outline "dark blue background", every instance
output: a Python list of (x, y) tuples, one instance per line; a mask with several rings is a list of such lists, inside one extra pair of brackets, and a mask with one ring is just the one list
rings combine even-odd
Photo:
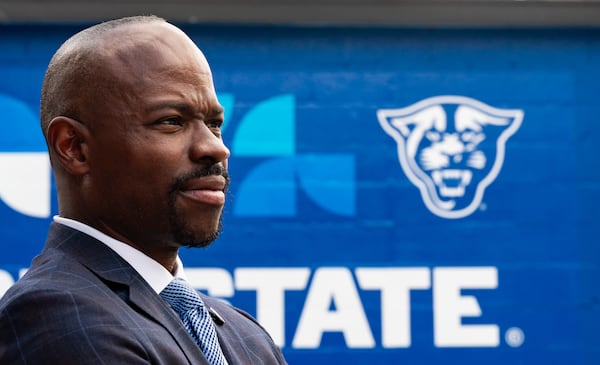
[[(431, 290), (412, 292), (412, 347), (394, 350), (381, 347), (379, 299), (375, 292), (361, 291), (361, 296), (377, 346), (373, 350), (348, 350), (340, 334), (326, 334), (318, 350), (295, 350), (290, 345), (307, 291), (290, 292), (286, 296), (286, 356), (291, 364), (370, 363), (594, 364), (600, 359), (600, 342), (597, 333), (600, 323), (600, 251), (598, 247), (599, 161), (600, 30), (548, 29), (543, 30), (335, 28), (182, 26), (186, 30), (204, 52), (212, 66), (217, 92), (235, 96), (224, 137), (230, 144), (245, 114), (264, 100), (289, 93), (295, 100), (295, 155), (341, 155), (353, 158), (355, 214), (339, 215), (318, 206), (302, 189), (295, 189), (297, 205), (292, 216), (237, 216), (232, 207), (238, 188), (254, 168), (274, 157), (232, 155), (230, 163), (233, 180), (223, 236), (209, 250), (181, 251), (187, 267), (215, 266), (232, 271), (239, 267), (349, 267), (390, 267), (493, 266), (498, 267), (499, 289), (475, 291), (484, 314), (475, 322), (499, 324), (500, 347), (443, 349), (433, 346)], [(382, 108), (400, 108), (436, 95), (464, 95), (498, 108), (522, 109), (525, 114), (521, 128), (507, 141), (505, 161), (500, 174), (484, 194), (484, 208), (465, 218), (453, 220), (439, 218), (427, 210), (416, 187), (409, 182), (398, 163), (396, 144), (379, 126), (375, 112)], [(4, 26), (0, 28), (0, 93), (24, 101), (37, 113), (41, 82), (47, 62), (58, 45), (81, 26)], [(49, 219), (36, 219), (19, 214), (0, 202), (0, 268), (16, 275), (42, 247)], [(522, 347), (510, 348), (503, 339), (504, 332), (513, 325), (522, 329), (527, 337)], [(230, 301), (253, 313), (256, 299), (251, 292), (239, 292)], [(2, 134), (20, 128), (18, 121), (0, 113)], [(278, 114), (264, 116), (266, 126), (278, 122)], [(2, 153), (15, 148), (0, 147)], [(58, 211), (53, 197), (53, 214)]]

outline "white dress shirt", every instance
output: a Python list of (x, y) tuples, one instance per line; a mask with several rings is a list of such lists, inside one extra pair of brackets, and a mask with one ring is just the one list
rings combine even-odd
[(183, 269), (182, 261), (177, 257), (175, 272), (173, 276), (166, 268), (156, 261), (135, 248), (127, 244), (113, 238), (85, 224), (75, 220), (58, 216), (54, 216), (53, 220), (57, 223), (62, 224), (88, 235), (100, 241), (117, 253), (121, 257), (135, 269), (157, 294), (161, 292), (172, 280), (174, 276), (186, 279)]

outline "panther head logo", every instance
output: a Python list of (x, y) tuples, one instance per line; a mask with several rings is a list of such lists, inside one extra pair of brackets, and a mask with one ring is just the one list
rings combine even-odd
[(514, 109), (498, 109), (468, 97), (447, 95), (428, 98), (404, 108), (394, 109), (379, 109), (377, 114), (380, 125), (397, 143), (399, 161), (404, 172), (411, 182), (419, 188), (424, 203), (431, 212), (443, 218), (463, 218), (474, 212), (480, 205), (486, 188), (496, 179), (504, 160), (506, 142), (520, 127), (523, 117), (523, 111)]

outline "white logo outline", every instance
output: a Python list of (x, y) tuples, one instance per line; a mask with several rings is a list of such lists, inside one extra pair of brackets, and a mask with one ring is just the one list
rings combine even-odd
[[(376, 110), (379, 123), (385, 132), (397, 142), (397, 151), (400, 164), (409, 181), (419, 189), (423, 202), (432, 213), (442, 218), (455, 219), (467, 217), (471, 214), (480, 206), (486, 189), (497, 177), (503, 165), (505, 154), (505, 146), (508, 139), (520, 128), (524, 115), (523, 109), (501, 109), (490, 106), (479, 101), (468, 97), (455, 95), (443, 95), (427, 98), (403, 108)], [(496, 156), (489, 172), (477, 185), (473, 199), (466, 207), (454, 210), (455, 202), (442, 202), (437, 198), (432, 179), (423, 172), (413, 159), (407, 156), (408, 142), (410, 132), (405, 130), (401, 131), (394, 122), (408, 117), (429, 107), (439, 106), (444, 104), (454, 104), (458, 106), (466, 106), (482, 112), (497, 120), (504, 118), (506, 127), (500, 134), (496, 140)]]
[[(5, 146), (0, 145), (0, 203), (23, 215), (35, 218), (48, 218), (51, 214), (51, 167), (48, 153), (46, 149), (43, 137), (39, 131), (38, 118), (23, 101), (12, 96), (0, 93), (0, 105), (8, 118), (19, 121), (20, 132), (9, 136), (13, 145)], [(20, 151), (20, 144), (33, 148), (35, 151)], [(32, 147), (36, 143), (38, 147)], [(16, 151), (10, 151), (16, 147)]]

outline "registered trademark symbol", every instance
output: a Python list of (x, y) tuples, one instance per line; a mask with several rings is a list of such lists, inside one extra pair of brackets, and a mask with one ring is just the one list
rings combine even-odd
[(507, 344), (511, 347), (515, 347), (514, 348), (522, 346), (525, 340), (525, 335), (521, 328), (515, 327), (510, 327), (505, 333), (505, 340)]
[(487, 209), (487, 207), (486, 203), (482, 202), (479, 206), (479, 210), (483, 212), (485, 212)]

